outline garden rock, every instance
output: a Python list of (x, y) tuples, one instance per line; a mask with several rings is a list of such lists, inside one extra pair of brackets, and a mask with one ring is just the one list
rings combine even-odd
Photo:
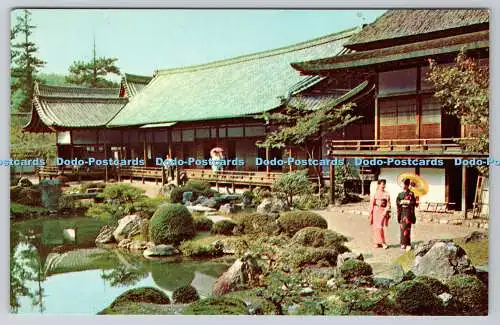
[(200, 196), (194, 201), (193, 200), (193, 205), (196, 205), (201, 204), (207, 200), (208, 200), (208, 198), (202, 195)]
[(404, 281), (405, 277), (405, 272), (403, 268), (400, 264), (396, 264), (391, 267), (392, 275), (393, 280), (397, 283)]
[(126, 238), (122, 240), (118, 243), (118, 247), (121, 248), (129, 249), (131, 242), (132, 244), (132, 239)]
[(221, 212), (227, 214), (234, 213), (242, 209), (240, 208), (242, 207), (235, 205), (234, 205), (230, 203), (226, 203), (219, 208), (219, 212)]
[(26, 177), (21, 177), (23, 178), (20, 178), (17, 184), (18, 186), (25, 187), (30, 187), (34, 184)]
[(280, 200), (276, 198), (264, 198), (261, 203), (257, 206), (257, 211), (258, 213), (277, 214), (284, 211), (288, 211), (289, 209), (288, 205), (281, 200)]
[(310, 296), (314, 294), (314, 290), (312, 288), (308, 287), (301, 289), (299, 294), (301, 295), (299, 296)]
[(103, 227), (102, 227), (99, 234), (98, 235), (95, 240), (96, 245), (97, 244), (106, 244), (115, 242), (115, 237), (114, 239), (113, 233), (116, 227), (110, 226), (111, 225), (107, 225)]
[(446, 292), (442, 293), (443, 294), (438, 295), (438, 297), (441, 301), (444, 307), (448, 306), (452, 298), (452, 295)]
[(143, 256), (146, 257), (166, 257), (175, 255), (179, 254), (179, 251), (172, 245), (161, 244), (156, 246), (148, 247), (145, 251), (144, 249)]
[(215, 296), (220, 296), (237, 289), (242, 286), (256, 284), (261, 274), (262, 274), (262, 270), (254, 257), (246, 253), (243, 257), (235, 261), (231, 267), (217, 279), (213, 286), (212, 293)]
[(471, 263), (471, 262), (465, 251), (459, 246), (453, 242), (442, 242), (438, 241), (423, 255), (421, 255), (423, 251), (420, 251), (418, 257), (415, 261), (415, 265), (412, 269), (412, 272), (417, 276), (427, 276), (436, 278), (443, 281), (456, 274), (474, 274), (475, 270)]
[(124, 239), (129, 238), (136, 234), (140, 232), (141, 222), (142, 224), (142, 218), (137, 215), (128, 215), (118, 220), (118, 225), (114, 231), (113, 235), (116, 241), (119, 242)]
[(187, 205), (186, 208), (191, 212), (215, 212), (216, 210), (216, 209), (208, 207), (201, 205)]
[(482, 232), (476, 231), (473, 232), (465, 237), (464, 239), (465, 243), (479, 241), (487, 238), (488, 236), (487, 234)]
[(134, 250), (139, 251), (147, 249), (149, 247), (151, 247), (149, 243), (147, 241), (141, 240), (133, 240), (130, 244), (128, 248), (131, 250)]
[(183, 192), (182, 198), (182, 202), (185, 203), (192, 200), (193, 196), (193, 192), (187, 191), (188, 192)]

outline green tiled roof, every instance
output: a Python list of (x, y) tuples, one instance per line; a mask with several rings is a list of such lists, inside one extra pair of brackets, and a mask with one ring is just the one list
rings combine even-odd
[(431, 57), (436, 55), (459, 52), (461, 49), (468, 50), (485, 48), (489, 47), (489, 31), (482, 31), (426, 41), (413, 43), (385, 48), (352, 53), (318, 60), (292, 63), (294, 68), (304, 73), (316, 73), (322, 71), (330, 71), (342, 69), (373, 65), (393, 61), (398, 61), (410, 59)]
[(144, 76), (125, 73), (122, 77), (122, 85), (125, 89), (127, 97), (132, 97), (134, 96), (144, 88), (153, 78), (152, 76)]
[(353, 29), (278, 49), (200, 65), (173, 69), (159, 70), (151, 82), (126, 105), (107, 126), (139, 125), (156, 123), (203, 120), (238, 117), (260, 113), (278, 107), (287, 95), (291, 87), (304, 78), (290, 67), (291, 62), (317, 59), (331, 56), (341, 51), (346, 40), (359, 30)]
[(24, 128), (25, 131), (32, 132), (47, 132), (54, 131), (55, 128), (79, 128), (104, 127), (123, 107), (127, 103), (127, 99), (118, 97), (118, 88), (112, 90), (93, 88), (61, 87), (36, 84), (33, 102), (33, 107), (31, 119)]
[(473, 25), (486, 24), (489, 22), (489, 13), (488, 9), (434, 9), (400, 9), (390, 10), (381, 16), (373, 23), (368, 25), (346, 43), (345, 46), (358, 50), (362, 50), (368, 44), (372, 44), (384, 40), (392, 40), (405, 38), (417, 35), (422, 36), (437, 32), (465, 27), (469, 27)]

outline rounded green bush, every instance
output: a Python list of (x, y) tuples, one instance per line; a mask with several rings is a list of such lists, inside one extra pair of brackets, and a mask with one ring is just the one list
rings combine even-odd
[(313, 212), (305, 211), (291, 211), (283, 213), (279, 218), (278, 221), (284, 233), (285, 233), (289, 236), (293, 236), (297, 232), (302, 229), (308, 227), (314, 227), (326, 229), (328, 226), (326, 220), (319, 215)]
[(174, 303), (185, 304), (193, 302), (199, 300), (199, 296), (196, 290), (193, 286), (189, 285), (187, 286), (183, 286), (178, 288), (173, 292), (172, 297)]
[(394, 297), (394, 303), (396, 308), (406, 313), (414, 315), (427, 315), (436, 313), (440, 307), (440, 301), (430, 290), (428, 286), (418, 281), (412, 280), (403, 282), (394, 287), (395, 294)]
[(182, 187), (175, 187), (170, 191), (169, 198), (171, 199), (169, 199), (171, 203), (182, 203), (183, 195), (184, 191)]
[(240, 214), (236, 216), (239, 224), (242, 228), (242, 232), (245, 234), (257, 234), (262, 233), (270, 235), (274, 234), (279, 233), (280, 228), (277, 222), (275, 217), (271, 215), (258, 213), (250, 213), (248, 214)]
[(233, 229), (235, 228), (236, 224), (235, 222), (228, 220), (223, 220), (216, 222), (213, 226), (211, 231), (213, 235), (214, 234), (227, 235), (232, 235), (233, 233)]
[(248, 315), (248, 310), (245, 302), (241, 300), (236, 298), (222, 297), (211, 297), (201, 300), (199, 300), (189, 305), (183, 312), (184, 315)]
[(426, 285), (433, 294), (437, 296), (445, 292), (449, 292), (449, 290), (448, 286), (444, 284), (440, 281), (438, 279), (426, 276), (419, 276), (414, 279), (414, 281), (420, 282)]
[(194, 226), (196, 231), (211, 231), (212, 228), (214, 223), (213, 222), (213, 221), (206, 217), (202, 216), (196, 216), (192, 219), (194, 219)]
[(488, 296), (487, 290), (483, 283), (475, 276), (467, 275), (455, 275), (448, 279), (447, 284), (449, 288), (449, 291), (456, 303), (458, 303), (458, 308), (468, 312), (479, 312), (487, 310)]
[(339, 253), (343, 253), (349, 250), (344, 246), (348, 239), (344, 236), (340, 234), (328, 229), (324, 229), (316, 227), (307, 227), (297, 231), (292, 238), (292, 242), (305, 246), (314, 247), (320, 247), (333, 248), (339, 251)]
[(360, 277), (367, 276), (371, 276), (373, 273), (372, 267), (367, 263), (363, 261), (355, 259), (349, 259), (343, 263), (340, 267), (340, 273), (341, 277), (347, 281), (352, 281)]
[(288, 248), (281, 251), (278, 258), (280, 264), (287, 267), (301, 268), (307, 266), (311, 266), (328, 267), (335, 266), (338, 254), (335, 250), (326, 248), (319, 248), (307, 247), (299, 245), (290, 245)]
[(151, 219), (151, 223), (149, 233), (149, 238), (156, 244), (172, 244), (176, 245), (182, 241), (193, 237), (195, 233), (193, 219), (186, 207), (180, 204), (165, 204), (158, 207)]
[(114, 300), (110, 306), (112, 308), (119, 304), (131, 302), (137, 302), (157, 304), (170, 304), (170, 300), (166, 294), (160, 290), (155, 288), (149, 287), (145, 287), (141, 288), (137, 288), (131, 289), (125, 292), (119, 296)]

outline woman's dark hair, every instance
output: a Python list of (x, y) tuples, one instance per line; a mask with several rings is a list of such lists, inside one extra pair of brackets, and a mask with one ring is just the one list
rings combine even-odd
[(411, 182), (411, 180), (409, 179), (405, 179), (404, 182), (405, 187), (406, 186), (410, 186)]
[(379, 185), (383, 183), (384, 184), (386, 184), (386, 180), (384, 179), (379, 179), (377, 183)]

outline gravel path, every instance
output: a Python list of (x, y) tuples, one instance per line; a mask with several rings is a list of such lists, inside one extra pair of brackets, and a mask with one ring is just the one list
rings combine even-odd
[[(386, 238), (388, 242), (389, 248), (385, 250), (381, 248), (373, 248), (371, 240), (371, 228), (368, 222), (368, 202), (361, 202), (361, 203), (345, 205), (341, 207), (334, 207), (328, 210), (320, 211), (316, 211), (327, 220), (329, 228), (344, 235), (350, 239), (347, 245), (353, 252), (359, 252), (363, 254), (367, 263), (371, 264), (374, 270), (374, 274), (384, 276), (390, 275), (393, 261), (403, 253), (399, 246), (399, 228), (394, 212), (390, 220)], [(417, 223), (412, 230), (412, 242), (414, 245), (420, 242), (424, 242), (434, 239), (443, 239), (463, 237), (472, 232), (473, 230), (465, 227), (443, 224), (429, 224)]]

